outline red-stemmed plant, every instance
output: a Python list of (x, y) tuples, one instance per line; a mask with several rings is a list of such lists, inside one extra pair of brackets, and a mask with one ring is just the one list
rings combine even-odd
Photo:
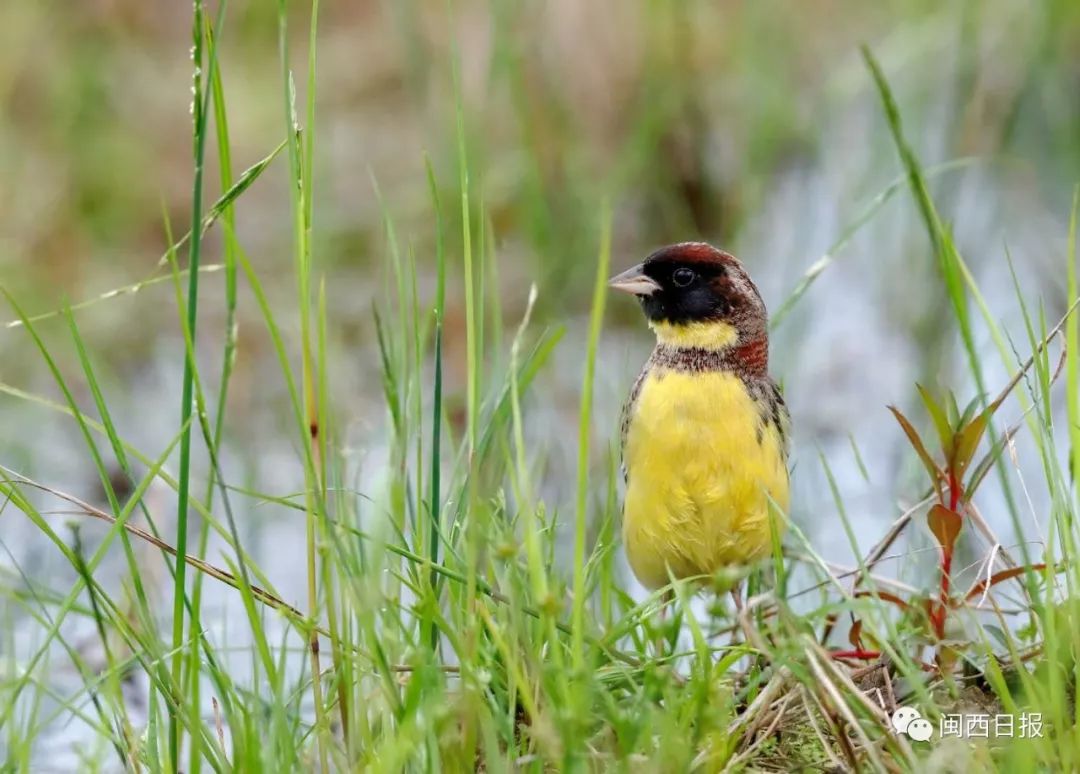
[[(855, 591), (854, 597), (874, 597), (894, 605), (924, 622), (924, 629), (937, 646), (937, 666), (944, 669), (955, 662), (955, 651), (947, 642), (947, 620), (951, 611), (986, 593), (997, 584), (1046, 567), (1044, 563), (1003, 569), (977, 582), (965, 594), (952, 593), (952, 569), (957, 541), (970, 514), (969, 505), (974, 494), (1017, 429), (1013, 426), (996, 438), (988, 451), (976, 464), (972, 462), (996, 412), (1064, 323), (1063, 318), (996, 398), (980, 411), (977, 401), (972, 401), (962, 413), (951, 395), (945, 407), (919, 384), (917, 389), (935, 428), (940, 448), (936, 458), (908, 418), (894, 406), (889, 407), (930, 478), (933, 501), (926, 513), (927, 523), (940, 548), (939, 587), (936, 595), (910, 601), (883, 591)], [(848, 636), (854, 650), (833, 650), (834, 658), (865, 660), (877, 658), (880, 654), (864, 645), (862, 621), (854, 620)], [(865, 562), (867, 572), (902, 532), (902, 526), (884, 539)], [(1063, 358), (1052, 380), (1060, 374), (1064, 358)], [(855, 582), (856, 589), (863, 579), (861, 575)]]

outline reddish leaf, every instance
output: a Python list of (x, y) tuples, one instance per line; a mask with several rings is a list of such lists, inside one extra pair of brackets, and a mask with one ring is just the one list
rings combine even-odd
[(940, 469), (926, 449), (918, 433), (904, 415), (894, 406), (888, 406), (889, 410), (893, 413), (903, 430), (909, 441), (921, 460), (929, 475), (936, 493), (941, 498), (940, 480), (942, 476)]
[(881, 659), (881, 651), (860, 649), (855, 650), (847, 651), (834, 650), (829, 652), (830, 657), (834, 659), (871, 660)]
[(921, 617), (917, 621), (920, 631), (924, 631), (928, 633), (934, 633), (940, 638), (938, 631), (938, 609), (939, 605), (938, 601), (930, 597), (926, 596), (915, 599), (910, 606), (913, 611), (917, 611), (921, 613)]
[(929, 527), (941, 546), (946, 555), (951, 555), (957, 538), (962, 528), (962, 518), (954, 511), (940, 504), (935, 504), (929, 511), (927, 517)]
[[(1025, 574), (1029, 571), (1036, 572), (1046, 569), (1046, 563), (1040, 563), (1028, 566), (1014, 567), (999, 571), (990, 576), (989, 581), (982, 580), (975, 584), (966, 596), (966, 600), (969, 600), (976, 596), (980, 595), (988, 586), (993, 587), (999, 583), (1021, 575)], [(1064, 568), (1063, 566), (1056, 569), (1059, 573)]]
[(869, 597), (876, 598), (892, 603), (905, 611), (909, 609), (910, 605), (898, 596), (889, 592), (881, 591), (861, 591), (854, 594), (855, 598)]
[(992, 413), (992, 409), (986, 409), (978, 415), (969, 423), (960, 429), (956, 435), (953, 451), (950, 460), (950, 465), (959, 480), (962, 476), (972, 458), (985, 431)]
[(848, 639), (851, 645), (855, 648), (861, 648), (862, 646), (861, 641), (862, 621), (856, 618), (849, 632)]

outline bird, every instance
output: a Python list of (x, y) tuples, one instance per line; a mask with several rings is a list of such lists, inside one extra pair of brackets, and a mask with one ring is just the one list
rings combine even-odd
[(667, 586), (671, 580), (711, 575), (724, 568), (752, 563), (770, 553), (773, 534), (782, 534), (789, 504), (788, 440), (791, 419), (780, 390), (768, 371), (769, 339), (767, 309), (758, 290), (738, 258), (705, 242), (684, 242), (657, 249), (642, 262), (610, 279), (610, 288), (637, 296), (657, 343), (635, 382), (623, 407), (621, 426), (622, 466), (626, 484), (621, 535), (631, 570), (645, 588), (655, 590)]

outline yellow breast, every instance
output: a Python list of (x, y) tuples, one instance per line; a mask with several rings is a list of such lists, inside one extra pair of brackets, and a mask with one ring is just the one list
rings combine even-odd
[(789, 483), (780, 432), (767, 420), (767, 408), (756, 403), (738, 377), (725, 371), (693, 373), (654, 367), (645, 377), (633, 409), (623, 454), (629, 480), (624, 509), (623, 537), (631, 566), (641, 583), (653, 589), (668, 583), (668, 567), (675, 578), (711, 573), (723, 565), (750, 561), (766, 554), (771, 544), (770, 520), (782, 525), (782, 521), (771, 516), (777, 507), (786, 513), (789, 502)]

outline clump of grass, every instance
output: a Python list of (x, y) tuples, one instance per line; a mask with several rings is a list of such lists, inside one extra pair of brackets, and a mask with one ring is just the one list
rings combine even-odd
[[(730, 578), (697, 579), (638, 601), (627, 592), (614, 562), (618, 501), (615, 457), (595, 454), (592, 396), (612, 235), (609, 210), (596, 212), (592, 300), (578, 416), (576, 475), (572, 507), (540, 498), (540, 469), (527, 428), (532, 386), (565, 332), (534, 326), (535, 288), (509, 342), (501, 340), (501, 311), (491, 312), (497, 244), (470, 164), (469, 119), (456, 86), (458, 233), (444, 223), (441, 178), (429, 164), (437, 281), (433, 301), (422, 299), (415, 254), (399, 245), (393, 211), (384, 203), (386, 287), (373, 316), (390, 449), (385, 483), (357, 492), (331, 394), (335, 371), (328, 341), (334, 324), (315, 242), (315, 113), (318, 4), (311, 8), (303, 122), (288, 53), (288, 8), (279, 3), (285, 141), (233, 184), (220, 48), (224, 4), (213, 21), (195, 1), (194, 205), (190, 232), (166, 252), (184, 343), (182, 404), (175, 435), (157, 454), (142, 452), (121, 436), (71, 307), (62, 311), (78, 367), (69, 369), (39, 331), (49, 318), (27, 315), (12, 295), (7, 299), (63, 396), (62, 403), (4, 387), (5, 394), (47, 407), (77, 424), (109, 502), (106, 510), (9, 469), (0, 468), (3, 505), (25, 514), (73, 568), (78, 581), (66, 595), (38, 586), (20, 569), (26, 591), (11, 600), (40, 623), (42, 634), (16, 676), (3, 685), (6, 766), (30, 770), (43, 734), (60, 717), (81, 718), (103, 744), (87, 754), (87, 766), (139, 771), (533, 769), (628, 768), (710, 770), (776, 766), (918, 771), (927, 752), (890, 728), (890, 712), (910, 703), (935, 720), (972, 691), (1009, 714), (1039, 708), (1047, 733), (995, 744), (988, 759), (1004, 770), (1080, 765), (1075, 718), (1076, 566), (1077, 454), (1062, 464), (1048, 408), (1058, 370), (1065, 370), (1070, 440), (1079, 442), (1077, 319), (1071, 312), (1054, 327), (1025, 313), (1029, 358), (1023, 365), (1003, 346), (1002, 358), (1015, 376), (995, 400), (974, 399), (964, 411), (919, 389), (942, 448), (940, 463), (907, 416), (895, 414), (928, 474), (933, 500), (905, 515), (855, 570), (840, 570), (821, 559), (796, 527), (785, 557), (776, 552), (776, 588), (758, 588), (737, 622), (720, 607), (701, 617), (692, 601), (701, 587), (721, 591)], [(259, 312), (263, 337), (277, 356), (303, 488), (300, 494), (253, 491), (230, 480), (222, 469), (231, 368), (241, 351), (235, 325), (242, 281)], [(981, 527), (974, 494), (1008, 446), (1021, 427), (992, 428), (1007, 394), (1027, 392), (1027, 427), (1039, 444), (1055, 511), (1046, 554), (994, 570), (1008, 556), (994, 536), (979, 580), (956, 595), (954, 547)], [(284, 148), (291, 207), (298, 332), (263, 290), (264, 270), (247, 256), (235, 229), (240, 196)], [(933, 206), (921, 164), (905, 143), (898, 111), (881, 70), (866, 53), (981, 393), (985, 392), (967, 304), (974, 296), (995, 339), (1005, 341)], [(258, 502), (304, 522), (305, 545), (275, 548), (305, 553), (307, 595), (303, 604), (286, 599), (243, 545), (236, 521), (241, 509)], [(911, 590), (875, 572), (880, 560), (923, 507), (942, 554), (936, 588)], [(210, 394), (205, 339), (198, 338), (202, 235), (216, 221), (222, 233), (225, 310), (216, 387)], [(459, 284), (464, 299), (465, 397), (461, 411), (448, 410), (444, 357), (448, 283)], [(242, 602), (247, 645), (239, 659), (203, 608), (206, 579), (227, 584)], [(64, 539), (50, 522), (43, 494), (109, 526), (95, 550)], [(159, 551), (171, 585), (172, 615), (167, 619), (145, 584), (140, 545)], [(223, 196), (203, 214), (202, 176), (212, 115)], [(89, 621), (104, 652), (104, 664), (92, 669), (62, 624), (68, 617)], [(83, 687), (71, 696), (55, 696), (46, 669), (58, 652), (75, 664)], [(124, 588), (112, 591), (94, 574), (118, 537), (124, 552)], [(176, 494), (174, 529), (159, 526), (146, 494), (154, 484)], [(147, 683), (146, 723), (135, 722), (122, 684), (135, 672)], [(998, 599), (1009, 580), (1020, 586), (1021, 629)], [(813, 580), (808, 588), (789, 591), (784, 562), (803, 562)], [(1068, 298), (1077, 298), (1074, 206), (1068, 261)], [(205, 449), (209, 465), (203, 481), (193, 472), (193, 444)], [(672, 624), (654, 615), (668, 591), (677, 601)], [(1049, 360), (1049, 342), (1065, 330), (1061, 369)], [(87, 385), (98, 419), (79, 403), (75, 382)], [(211, 532), (229, 549), (218, 559), (206, 557)], [(189, 518), (199, 517), (198, 548), (188, 552)], [(796, 288), (793, 304), (823, 268), (814, 265)], [(659, 655), (647, 647), (660, 631), (673, 646)], [(850, 651), (833, 641), (840, 620), (846, 620)], [(558, 537), (567, 518), (573, 519), (570, 549)], [(131, 485), (125, 496), (113, 484), (115, 467)], [(188, 264), (181, 269), (176, 252), (187, 244)], [(838, 519), (852, 534), (839, 494)], [(572, 557), (564, 574), (556, 556)]]

